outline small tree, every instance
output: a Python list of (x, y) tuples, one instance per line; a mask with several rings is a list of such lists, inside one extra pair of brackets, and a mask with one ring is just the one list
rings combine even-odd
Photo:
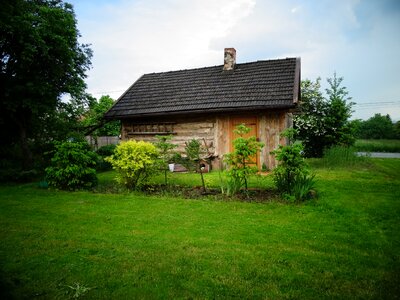
[(228, 172), (227, 172), (230, 190), (227, 194), (232, 194), (236, 193), (244, 186), (247, 191), (248, 187), (248, 180), (249, 176), (256, 173), (258, 169), (255, 165), (255, 161), (251, 160), (257, 155), (257, 152), (263, 147), (262, 143), (258, 142), (255, 136), (252, 136), (247, 138), (243, 137), (250, 132), (250, 129), (243, 124), (237, 126), (234, 132), (240, 136), (233, 141), (234, 151), (225, 155), (224, 160), (228, 166)]
[(122, 142), (116, 147), (114, 154), (104, 160), (109, 161), (117, 172), (117, 181), (130, 189), (140, 189), (143, 185), (147, 184), (151, 176), (157, 172), (156, 165), (158, 154), (156, 147), (152, 144), (147, 142), (130, 140), (131, 141)]
[(83, 188), (89, 188), (95, 186), (97, 183), (97, 179), (95, 167), (97, 159), (97, 155), (91, 150), (89, 145), (85, 142), (79, 142), (70, 141), (62, 143), (56, 141), (55, 146), (55, 150), (53, 158), (51, 160), (51, 165), (46, 170), (46, 178), (50, 186), (66, 190), (73, 190)]
[(167, 185), (168, 181), (168, 177), (167, 175), (169, 170), (169, 166), (168, 165), (171, 161), (175, 153), (171, 150), (176, 149), (177, 145), (170, 143), (173, 137), (172, 135), (167, 135), (163, 136), (155, 135), (158, 140), (155, 144), (159, 152), (159, 159), (160, 167), (164, 174), (165, 185)]
[(205, 152), (199, 141), (195, 139), (193, 139), (188, 142), (186, 142), (185, 151), (187, 158), (190, 163), (186, 165), (190, 168), (191, 166), (199, 173), (200, 173), (202, 183), (203, 191), (206, 192), (206, 188), (203, 173), (203, 167), (201, 166), (201, 162), (203, 158), (203, 155)]

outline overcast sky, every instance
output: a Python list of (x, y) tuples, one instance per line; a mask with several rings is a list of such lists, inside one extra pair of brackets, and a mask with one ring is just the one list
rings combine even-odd
[(98, 98), (105, 93), (116, 99), (143, 74), (148, 73), (218, 65), (223, 64), (223, 48), (234, 47), (237, 51), (237, 63), (289, 57), (301, 57), (302, 79), (315, 79), (320, 75), (325, 89), (327, 77), (331, 77), (336, 70), (337, 75), (344, 78), (343, 84), (348, 88), (349, 94), (356, 103), (353, 118), (367, 119), (376, 113), (389, 114), (393, 120), (400, 120), (400, 0), (364, 0), (300, 1), (282, 0), (276, 1), (260, 0), (66, 0), (74, 5), (82, 43), (90, 43), (94, 54), (87, 81), (88, 91)]

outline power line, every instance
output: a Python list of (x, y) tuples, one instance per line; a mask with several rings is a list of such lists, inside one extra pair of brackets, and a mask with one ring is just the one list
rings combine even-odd
[(400, 101), (383, 101), (381, 102), (377, 101), (375, 102), (362, 102), (355, 103), (353, 104), (361, 106), (374, 105), (385, 105), (400, 104)]
[(111, 93), (122, 92), (126, 90), (113, 90), (115, 91), (110, 91), (96, 92), (91, 92), (91, 94), (106, 94)]

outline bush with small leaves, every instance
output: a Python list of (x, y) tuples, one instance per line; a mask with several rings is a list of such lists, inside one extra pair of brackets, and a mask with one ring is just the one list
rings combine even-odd
[(113, 154), (116, 147), (116, 145), (112, 144), (108, 145), (106, 145), (99, 148), (96, 152), (99, 156), (99, 157), (96, 168), (99, 171), (105, 171), (110, 170), (112, 169), (112, 165), (109, 162), (105, 161), (105, 158), (112, 155)]
[(84, 188), (90, 188), (97, 185), (97, 179), (95, 167), (96, 165), (97, 157), (96, 153), (91, 150), (89, 145), (85, 142), (75, 141), (68, 141), (66, 142), (56, 142), (55, 147), (54, 154), (51, 160), (51, 164), (46, 170), (46, 179), (50, 186), (65, 190), (74, 190)]
[(278, 149), (277, 149), (272, 152), (280, 164), (273, 170), (273, 179), (278, 190), (286, 200), (302, 201), (306, 199), (309, 195), (314, 186), (314, 175), (310, 174), (308, 167), (304, 158), (304, 149), (302, 143), (292, 143), (294, 137), (297, 131), (292, 129), (287, 129), (280, 135), (289, 139), (289, 145), (279, 145)]
[(104, 159), (109, 162), (117, 172), (117, 182), (124, 185), (130, 189), (139, 189), (148, 184), (149, 180), (157, 171), (157, 161), (159, 153), (154, 145), (149, 142), (129, 140), (131, 141), (121, 142), (115, 149), (114, 154)]

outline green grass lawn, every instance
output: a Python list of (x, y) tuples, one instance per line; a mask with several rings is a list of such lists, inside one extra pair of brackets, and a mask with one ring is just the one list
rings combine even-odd
[(399, 153), (400, 151), (400, 140), (387, 140), (381, 139), (383, 140), (357, 140), (355, 144), (355, 148), (359, 151), (366, 152), (390, 152)]
[[(314, 167), (318, 181), (319, 199), (300, 205), (290, 205), (279, 202), (265, 203), (250, 203), (235, 201), (215, 201), (212, 197), (199, 200), (191, 200), (169, 195), (159, 196), (147, 196), (137, 193), (106, 194), (101, 192), (67, 192), (39, 189), (36, 184), (0, 186), (0, 254), (1, 298), (67, 299), (80, 296), (84, 299), (183, 298), (207, 299), (212, 298), (315, 299), (398, 299), (400, 292), (400, 160), (385, 160), (373, 159), (371, 163), (348, 169), (327, 169)], [(193, 174), (173, 174), (173, 182), (183, 185), (200, 185), (200, 178)], [(112, 186), (113, 172), (101, 174), (100, 186)], [(218, 173), (213, 173), (206, 176), (210, 186), (218, 186)], [(271, 178), (253, 180), (252, 185), (272, 186)]]

